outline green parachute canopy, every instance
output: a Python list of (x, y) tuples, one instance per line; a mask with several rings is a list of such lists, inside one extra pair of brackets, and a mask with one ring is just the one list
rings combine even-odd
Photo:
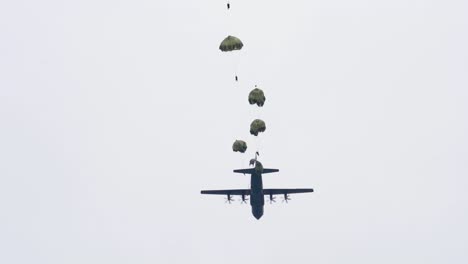
[(243, 46), (243, 45), (242, 41), (238, 38), (233, 36), (227, 36), (221, 43), (219, 49), (224, 52), (236, 50), (241, 50)]
[(260, 107), (262, 107), (264, 104), (266, 99), (264, 93), (261, 89), (255, 88), (249, 94), (249, 95), (248, 99), (250, 104), (256, 104)]
[(234, 152), (239, 152), (244, 153), (247, 149), (247, 145), (245, 141), (240, 140), (236, 140), (233, 144), (232, 148)]
[(249, 165), (253, 165), (256, 167), (254, 168), (256, 172), (261, 173), (263, 172), (263, 167), (262, 163), (255, 158), (256, 159), (251, 159), (249, 163)]
[(259, 173), (262, 173), (263, 171), (263, 166), (261, 162), (257, 160), (255, 163), (255, 171)]
[(251, 123), (250, 128), (250, 133), (253, 135), (258, 136), (259, 131), (260, 132), (264, 132), (266, 130), (266, 126), (264, 121), (259, 119), (256, 119)]

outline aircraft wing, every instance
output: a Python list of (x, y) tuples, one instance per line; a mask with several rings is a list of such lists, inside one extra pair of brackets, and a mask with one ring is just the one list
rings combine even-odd
[[(238, 173), (249, 174), (254, 174), (256, 172), (255, 169), (256, 168), (251, 168), (247, 169), (237, 169), (232, 172)], [(277, 169), (264, 168), (262, 172), (262, 174), (278, 172), (280, 171)]]
[(303, 188), (301, 189), (263, 189), (264, 196), (265, 195), (276, 195), (287, 194), (302, 193), (306, 193), (313, 192), (313, 189), (309, 188)]
[(222, 195), (250, 195), (250, 190), (248, 189), (232, 189), (228, 190), (203, 190), (202, 189), (201, 194)]

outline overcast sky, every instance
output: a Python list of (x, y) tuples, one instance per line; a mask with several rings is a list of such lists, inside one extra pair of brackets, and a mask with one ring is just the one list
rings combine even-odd
[[(405, 0), (231, 1), (232, 12), (226, 12), (226, 2), (211, 0), (188, 1), (130, 0), (31, 1), (0, 1), (0, 263), (16, 264), (187, 263), (213, 264), (266, 263), (372, 264), (419, 263), (468, 264), (468, 2), (464, 0)], [(257, 148), (264, 166), (281, 169), (279, 173), (264, 175), (265, 188), (315, 188), (312, 194), (293, 195), (291, 203), (266, 204), (264, 217), (258, 221), (251, 214), (249, 205), (225, 204), (223, 196), (200, 196), (200, 189), (249, 188), (249, 177), (232, 173), (233, 169), (244, 168)], [(242, 51), (228, 54), (218, 51), (219, 44), (229, 33), (245, 42)], [(256, 84), (266, 92), (267, 102), (262, 109), (248, 105), (247, 94)], [(265, 120), (268, 129), (256, 139), (249, 134), (249, 123), (258, 116)], [(235, 139), (245, 139), (249, 145), (247, 154), (232, 153), (231, 146)], [(233, 82), (236, 67), (240, 82)]]

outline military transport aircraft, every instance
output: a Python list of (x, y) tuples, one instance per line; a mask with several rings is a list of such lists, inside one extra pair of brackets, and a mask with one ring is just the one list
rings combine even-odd
[(245, 203), (247, 202), (246, 196), (250, 196), (250, 204), (252, 208), (252, 212), (253, 216), (257, 219), (261, 218), (263, 214), (264, 200), (264, 195), (268, 195), (270, 199), (270, 203), (275, 202), (274, 195), (284, 195), (284, 202), (290, 201), (289, 194), (298, 193), (304, 193), (313, 192), (313, 189), (263, 189), (262, 174), (278, 172), (278, 169), (272, 169), (264, 168), (261, 172), (252, 167), (248, 169), (244, 169), (234, 170), (235, 173), (251, 174), (251, 189), (242, 189), (220, 190), (202, 190), (201, 194), (223, 195), (227, 195), (227, 203), (233, 201), (232, 198), (233, 195), (238, 195), (242, 197), (242, 202)]

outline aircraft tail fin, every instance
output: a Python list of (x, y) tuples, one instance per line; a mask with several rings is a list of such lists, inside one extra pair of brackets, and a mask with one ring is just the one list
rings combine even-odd
[[(247, 169), (237, 169), (232, 172), (238, 173), (247, 174), (255, 174), (256, 172), (255, 168), (249, 168)], [(264, 168), (262, 172), (262, 174), (278, 172), (280, 170), (276, 169)]]

